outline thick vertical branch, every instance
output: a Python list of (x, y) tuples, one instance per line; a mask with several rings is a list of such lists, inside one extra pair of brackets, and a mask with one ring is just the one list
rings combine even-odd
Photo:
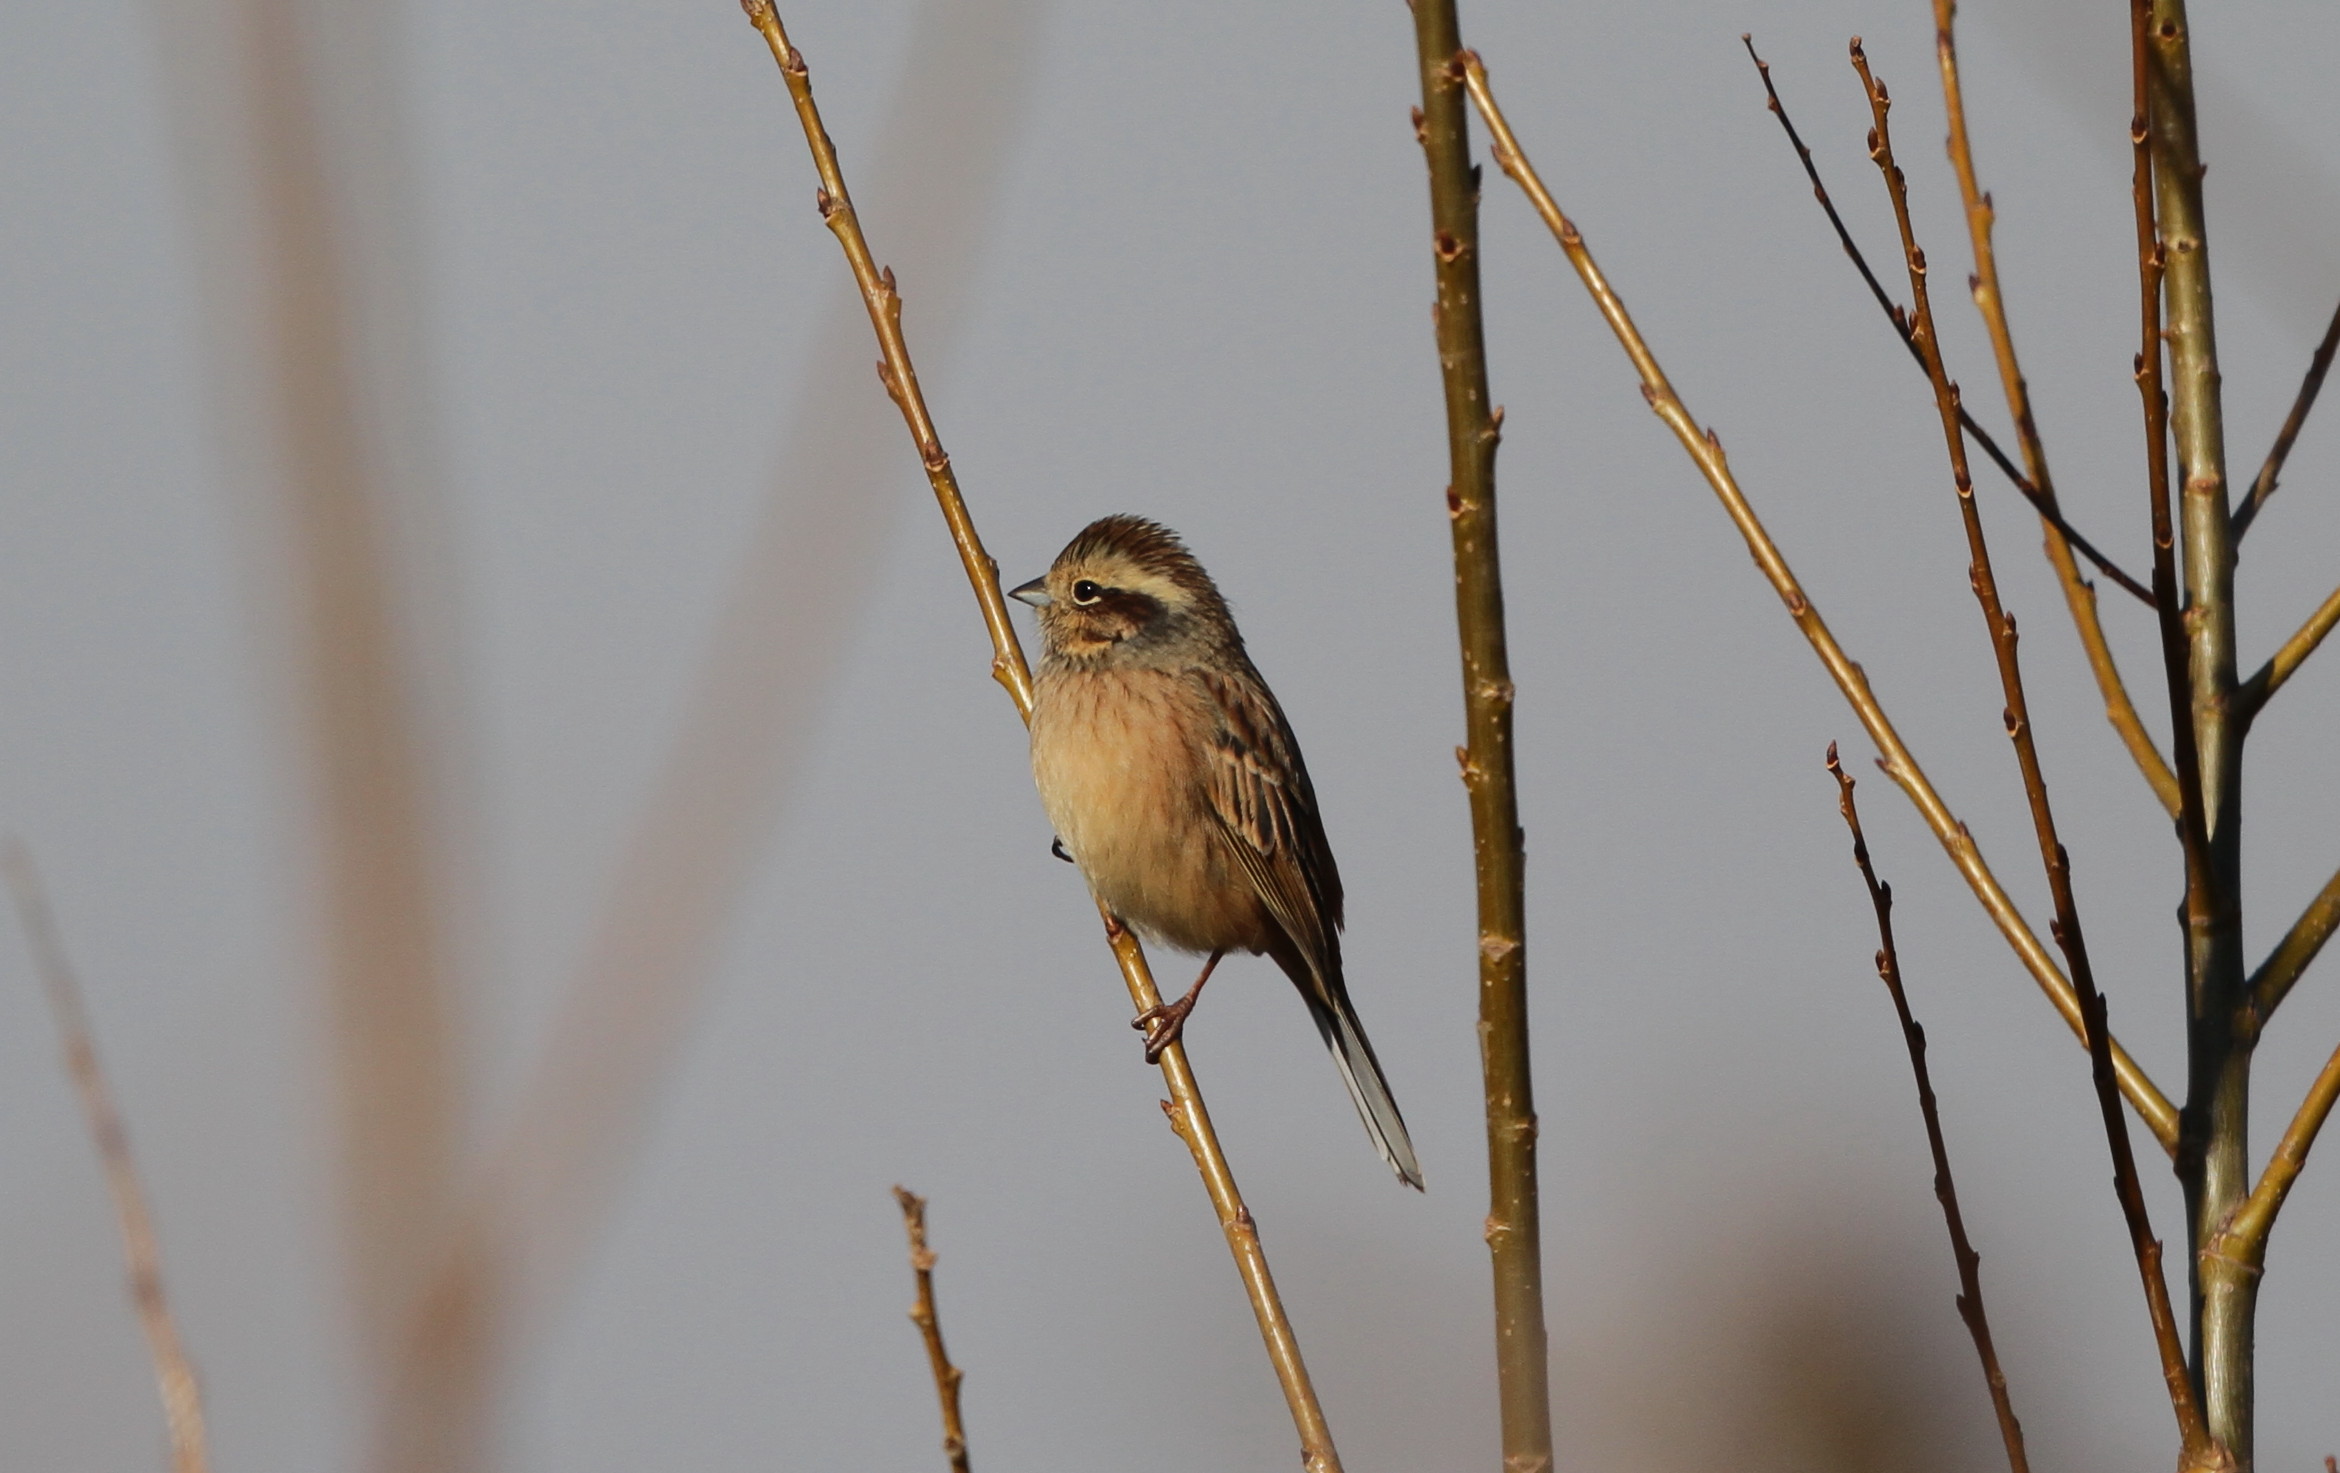
[(1437, 295), (1434, 317), (1444, 390), (1451, 473), (1446, 498), (1451, 523), (1468, 744), (1459, 754), (1472, 816), (1476, 862), (1481, 1046), (1490, 1170), (1490, 1207), (1484, 1232), (1492, 1255), (1503, 1446), (1508, 1473), (1540, 1473), (1551, 1466), (1552, 1446), (1524, 939), (1524, 863), (1516, 800), (1512, 738), (1514, 687), (1509, 677), (1493, 471), (1502, 415), (1490, 400), (1480, 297), (1478, 168), (1470, 162), (1462, 48), (1454, 0), (1413, 0), (1423, 101), (1415, 120), (1429, 169)]
[[(1902, 174), (1893, 159), (1888, 120), (1890, 101), (1884, 85), (1872, 75), (1857, 37), (1850, 55), (1867, 93), (1873, 120), (1868, 147), (1887, 185), (1904, 248), (1913, 298), (1912, 339), (1919, 345), (1933, 388), (1970, 555), (1970, 583), (1983, 612), (2001, 680), (2006, 730), (2014, 747), (2055, 910), (2052, 934), (2063, 949), (2084, 1013), (2093, 1080), (2114, 1169), (2115, 1190), (2130, 1235), (2167, 1388), (2183, 1443), (2183, 1469), (2216, 1466), (2179, 1340), (2162, 1265), (2162, 1247), (2151, 1230), (2114, 1075), (2104, 1000), (2095, 981), (2071, 883), (2068, 855), (2061, 844), (2036, 749), (2018, 657), (2016, 625), (1999, 601), (1991, 559), (1973, 494), (1957, 415), (1958, 391), (1944, 367), (1928, 292), (1926, 259), (1915, 238)], [(1939, 33), (1946, 79), (1955, 76), (1945, 30)]]
[(964, 1372), (950, 1361), (941, 1333), (933, 1286), (933, 1270), (937, 1259), (926, 1240), (924, 1199), (898, 1185), (893, 1190), (904, 1220), (918, 1297), (908, 1316), (921, 1332), (937, 1391), (944, 1433), (943, 1447), (953, 1473), (969, 1473), (970, 1461), (961, 1413), (960, 1393)]
[[(1466, 84), (1490, 131), (1492, 152), (1499, 165), (1520, 187), (1552, 233), (1636, 371), (1645, 401), (1675, 435), (1731, 518), (1762, 573), (1881, 754), (1881, 767), (1911, 801), (1992, 921), (2058, 1014), (2085, 1044), (2090, 1028), (2074, 989), (2000, 884), (1966, 826), (1956, 818), (1900, 736), (1859, 666), (1840, 645), (1736, 481), (1718, 437), (1697, 425), (1575, 226), (1562, 211), (1505, 122), (1478, 57), (1465, 55)], [(2177, 1110), (2117, 1040), (2106, 1042), (2118, 1088), (2165, 1149), (2174, 1149), (2177, 1138)]]
[(2159, 227), (2166, 253), (2165, 294), (2175, 452), (2181, 479), (2182, 568), (2187, 599), (2189, 718), (2197, 745), (2211, 892), (2199, 923), (2189, 916), (2187, 948), (2189, 1075), (2178, 1164), (2186, 1192), (2194, 1246), (2195, 1368), (2213, 1434), (2246, 1473), (2253, 1463), (2253, 1344), (2257, 1269), (2211, 1252), (2216, 1232), (2249, 1194), (2248, 1107), (2253, 1038), (2238, 1024), (2246, 999), (2241, 941), (2241, 761), (2244, 726), (2236, 709), (2234, 555), (2226, 479), (2221, 393), (2185, 0), (2151, 0), (2147, 41), (2151, 93), (2149, 115)]
[[(859, 224), (836, 155), (813, 96), (804, 57), (791, 45), (771, 0), (742, 0), (743, 11), (767, 42), (791, 97), (822, 184), (815, 196), (819, 211), (844, 252), (863, 298), (882, 353), (879, 375), (906, 422), (973, 591), (994, 649), (992, 672), (1027, 722), (1034, 698), (1032, 678), (1000, 587), (996, 563), (984, 549), (921, 392), (901, 326), (901, 301), (891, 271), (878, 268)], [(1173, 1043), (1159, 1058), (1170, 1099), (1164, 1106), (1174, 1130), (1189, 1147), (1230, 1248), (1299, 1435), (1307, 1473), (1339, 1473), (1340, 1460), (1261, 1246), (1259, 1235), (1215, 1133), (1182, 1043)], [(1099, 906), (1106, 931), (1133, 1002), (1143, 1012), (1161, 1001), (1138, 939)]]
[(30, 853), (12, 841), (0, 859), (34, 967), (58, 1027), (67, 1061), (112, 1194), (123, 1245), (133, 1305), (147, 1339), (165, 1416), (173, 1473), (207, 1473), (209, 1466), (204, 1414), (195, 1370), (183, 1347), (165, 1293), (157, 1235), (120, 1116), (99, 1061), (82, 994)]
[(1934, 1170), (1934, 1190), (1951, 1240), (1960, 1283), (1957, 1309), (1970, 1334), (1982, 1366), (2011, 1473), (2029, 1473), (2021, 1425), (2015, 1414), (1990, 1329), (1980, 1284), (1979, 1258), (1968, 1237), (1957, 1196), (1926, 1056), (1927, 1040), (1906, 999), (1891, 920), (1892, 891), (1874, 872), (1854, 799), (1855, 782), (1840, 766), (1835, 743), (1830, 743), (1825, 764), (1840, 786), (1840, 811), (1852, 833), (1854, 859), (1871, 898), (1881, 940), (1875, 964), (1894, 1006), (1911, 1062)]

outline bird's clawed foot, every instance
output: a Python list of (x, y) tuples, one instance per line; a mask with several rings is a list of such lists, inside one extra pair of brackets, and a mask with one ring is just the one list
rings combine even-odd
[(1224, 953), (1213, 953), (1195, 982), (1185, 995), (1173, 1002), (1158, 1004), (1133, 1018), (1131, 1026), (1145, 1034), (1145, 1059), (1150, 1064), (1158, 1063), (1162, 1054), (1181, 1037), (1185, 1022), (1194, 1009), (1204, 985)]

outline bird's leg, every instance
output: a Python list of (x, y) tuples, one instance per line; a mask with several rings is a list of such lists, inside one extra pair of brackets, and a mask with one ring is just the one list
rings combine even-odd
[(1180, 1038), (1186, 1020), (1195, 1007), (1200, 994), (1216, 966), (1225, 954), (1223, 950), (1211, 953), (1197, 979), (1184, 996), (1174, 1002), (1157, 1005), (1146, 1010), (1133, 1019), (1132, 1026), (1145, 1032), (1145, 1056), (1148, 1063), (1157, 1063), (1162, 1053)]

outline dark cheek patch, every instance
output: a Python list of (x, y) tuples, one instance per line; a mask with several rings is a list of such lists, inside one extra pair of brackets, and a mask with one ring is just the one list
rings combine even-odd
[(1148, 595), (1124, 590), (1108, 590), (1093, 608), (1101, 632), (1114, 639), (1122, 639), (1141, 632), (1155, 622), (1163, 612), (1160, 602)]

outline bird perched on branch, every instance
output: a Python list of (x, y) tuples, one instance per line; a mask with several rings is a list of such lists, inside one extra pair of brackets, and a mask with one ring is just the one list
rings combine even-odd
[(1297, 742), (1275, 698), (1250, 661), (1221, 593), (1175, 533), (1142, 518), (1112, 515), (1089, 525), (1061, 552), (1047, 574), (1013, 590), (1012, 596), (1036, 608), (1045, 647), (1031, 717), (1031, 759), (1040, 796), (1060, 840), (1108, 912), (1146, 937), (1208, 958), (1187, 994), (1140, 1015), (1149, 1063), (1178, 1038), (1215, 966), (1231, 950), (1269, 955), (1291, 979), (1310, 1010), (1378, 1152), (1403, 1182), (1420, 1190), (1423, 1182), (1405, 1125), (1349, 998), (1341, 962), (1342, 887)]

